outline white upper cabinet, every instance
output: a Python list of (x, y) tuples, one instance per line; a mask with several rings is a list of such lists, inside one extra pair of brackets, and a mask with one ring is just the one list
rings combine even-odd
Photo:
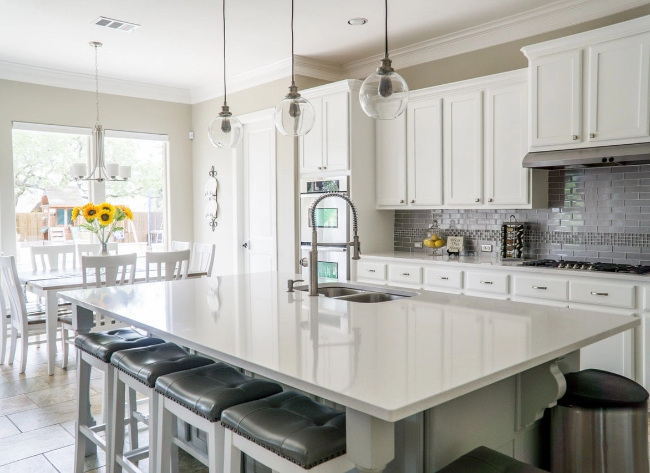
[(589, 63), (589, 77), (588, 98), (589, 110), (588, 121), (589, 141), (596, 142), (628, 138), (645, 138), (649, 137), (648, 120), (648, 97), (650, 62), (650, 33), (644, 34), (593, 45), (588, 49)]
[(530, 171), (522, 167), (522, 159), (527, 151), (527, 106), (526, 85), (524, 81), (518, 84), (488, 88), (485, 92), (485, 149), (484, 164), (486, 205), (492, 205), (527, 204), (529, 200), (529, 187)]
[(650, 15), (625, 22), (526, 47), (522, 50), (529, 60), (530, 88), (530, 149), (536, 151), (578, 148), (637, 143), (650, 141), (649, 100), (650, 76)]
[(406, 189), (407, 183), (406, 172), (407, 168), (406, 149), (406, 114), (403, 114), (395, 120), (376, 120), (376, 126), (377, 150), (376, 155), (377, 163), (376, 184), (376, 199), (378, 207), (398, 207), (406, 205), (407, 194)]
[(408, 202), (410, 206), (423, 207), (441, 206), (443, 202), (442, 149), (442, 98), (437, 98), (409, 102), (406, 115), (407, 119), (407, 146)]
[(530, 66), (531, 96), (531, 146), (563, 145), (574, 143), (580, 139), (582, 124), (581, 120), (582, 114), (582, 51), (578, 50), (543, 57), (531, 61)]
[(443, 142), (444, 180), (444, 200), (446, 205), (457, 205), (478, 204), (482, 203), (483, 189), (483, 148), (482, 91), (475, 91), (467, 93), (451, 95), (444, 97)]
[(315, 122), (313, 128), (303, 139), (300, 158), (300, 173), (310, 173), (328, 171), (349, 171), (350, 127), (349, 92), (343, 91), (321, 96), (308, 98), (314, 107), (315, 115)]

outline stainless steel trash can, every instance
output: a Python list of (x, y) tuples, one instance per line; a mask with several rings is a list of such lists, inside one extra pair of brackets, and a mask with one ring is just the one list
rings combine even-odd
[(648, 444), (648, 393), (642, 386), (627, 378), (608, 372), (597, 370), (586, 370), (565, 375), (568, 390), (551, 412), (551, 472), (556, 473), (649, 473)]

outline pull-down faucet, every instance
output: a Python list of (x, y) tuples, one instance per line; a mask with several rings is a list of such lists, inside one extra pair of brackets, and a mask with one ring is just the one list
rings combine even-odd
[(358, 235), (358, 224), (357, 211), (355, 206), (348, 196), (342, 193), (332, 192), (321, 195), (313, 202), (309, 210), (309, 217), (312, 228), (312, 235), (311, 250), (309, 254), (310, 277), (309, 284), (309, 296), (318, 296), (318, 240), (315, 213), (315, 208), (324, 198), (335, 197), (343, 199), (351, 208), (353, 216), (353, 242), (331, 243), (322, 243), (321, 246), (339, 246), (342, 244), (353, 248), (353, 253), (352, 260), (360, 260), (359, 252), (360, 246)]

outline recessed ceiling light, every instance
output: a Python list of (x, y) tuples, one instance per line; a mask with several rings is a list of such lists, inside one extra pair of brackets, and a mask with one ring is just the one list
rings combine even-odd
[(112, 19), (104, 17), (100, 17), (93, 21), (95, 25), (117, 30), (125, 32), (131, 32), (138, 28), (141, 25), (130, 22), (119, 20)]
[(348, 19), (348, 24), (354, 26), (359, 26), (367, 24), (368, 20), (366, 18), (362, 18), (358, 17), (357, 18), (353, 18), (349, 20)]

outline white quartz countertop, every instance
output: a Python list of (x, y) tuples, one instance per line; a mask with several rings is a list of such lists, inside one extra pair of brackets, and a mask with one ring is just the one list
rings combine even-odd
[(574, 275), (583, 277), (608, 278), (646, 283), (650, 283), (650, 275), (641, 275), (625, 273), (599, 272), (586, 270), (525, 266), (521, 266), (523, 261), (502, 261), (494, 257), (476, 256), (478, 257), (464, 256), (451, 258), (447, 256), (432, 256), (428, 254), (412, 252), (375, 252), (361, 255), (361, 260), (377, 260), (394, 259), (403, 263), (442, 265), (450, 267), (480, 269), (513, 270), (567, 277)]
[(414, 297), (374, 304), (354, 303), (320, 297), (310, 297), (304, 292), (286, 293), (287, 280), (296, 278), (294, 274), (258, 273), (65, 292), (59, 294), (63, 298), (147, 330), (154, 334), (293, 387), (388, 421), (396, 421), (574, 351), (582, 347), (639, 325), (639, 320), (632, 317), (423, 291)]

